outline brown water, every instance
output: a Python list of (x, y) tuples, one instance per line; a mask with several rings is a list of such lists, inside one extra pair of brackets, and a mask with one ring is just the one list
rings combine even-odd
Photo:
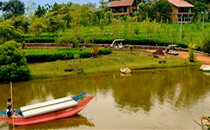
[[(67, 78), (39, 80), (35, 80), (27, 82), (14, 83), (13, 85), (15, 106), (17, 108), (23, 106), (48, 100), (62, 97), (75, 95), (85, 91), (87, 92), (86, 96), (94, 96), (95, 98), (76, 116), (45, 123), (27, 126), (16, 127), (16, 129), (88, 129), (141, 129), (151, 128), (160, 129), (194, 129), (201, 128), (193, 121), (195, 120), (199, 121), (200, 114), (206, 114), (210, 115), (210, 77), (199, 71), (197, 67), (187, 67), (185, 68), (150, 70), (146, 70), (133, 72), (131, 76), (122, 76), (118, 73), (114, 73), (93, 75), (80, 75)], [(10, 91), (9, 84), (0, 84), (0, 102), (1, 100), (0, 109), (5, 109), (7, 99), (10, 95)], [(0, 124), (0, 129), (10, 129), (12, 126), (1, 121)]]

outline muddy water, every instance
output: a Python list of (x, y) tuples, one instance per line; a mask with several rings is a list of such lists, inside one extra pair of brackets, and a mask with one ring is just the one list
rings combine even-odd
[[(204, 113), (210, 115), (210, 76), (207, 75), (199, 71), (197, 67), (187, 67), (185, 68), (165, 69), (149, 70), (137, 71), (128, 76), (124, 76), (116, 73), (89, 75), (80, 75), (67, 78), (54, 79), (36, 80), (26, 82), (14, 83), (13, 87), (15, 107), (18, 108), (22, 106), (62, 97), (75, 95), (85, 91), (87, 92), (86, 97), (91, 96), (95, 97), (79, 114), (71, 118), (67, 118), (45, 123), (27, 126), (15, 127), (18, 129), (81, 129), (85, 128), (94, 129), (144, 129), (148, 128), (155, 129), (195, 129), (200, 128), (193, 120), (199, 121), (200, 115)], [(5, 109), (6, 105), (6, 101), (10, 94), (9, 84), (0, 84), (0, 109)], [(12, 126), (1, 121), (0, 124), (0, 129), (10, 129)]]

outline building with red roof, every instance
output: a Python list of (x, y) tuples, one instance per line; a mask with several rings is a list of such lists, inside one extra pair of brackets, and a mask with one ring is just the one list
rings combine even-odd
[(172, 4), (172, 12), (171, 19), (173, 22), (180, 23), (191, 23), (192, 19), (192, 16), (191, 9), (195, 6), (183, 0), (168, 0), (168, 2)]
[[(184, 0), (168, 0), (168, 2), (172, 4), (172, 10), (171, 21), (178, 23), (190, 23), (192, 20), (192, 16), (191, 9), (195, 6), (189, 3)], [(112, 12), (116, 15), (129, 15), (131, 16), (133, 12), (138, 10), (138, 4), (133, 0), (118, 0), (116, 1), (112, 1), (110, 2), (108, 7), (110, 7)]]
[(112, 12), (116, 15), (132, 15), (133, 11), (136, 11), (138, 9), (137, 4), (135, 4), (134, 0), (119, 0), (117, 1), (111, 1), (108, 7), (110, 7)]

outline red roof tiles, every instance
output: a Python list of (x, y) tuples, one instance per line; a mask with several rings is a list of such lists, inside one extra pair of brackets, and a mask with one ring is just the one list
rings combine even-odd
[(111, 1), (111, 4), (110, 2), (109, 7), (118, 7), (127, 6), (131, 6), (133, 4), (134, 0), (124, 0), (120, 1)]
[(168, 0), (170, 3), (177, 7), (185, 7), (192, 8), (195, 6), (183, 0)]

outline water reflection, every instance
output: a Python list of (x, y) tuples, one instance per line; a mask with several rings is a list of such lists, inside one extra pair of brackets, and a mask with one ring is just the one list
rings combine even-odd
[(117, 103), (119, 107), (125, 108), (129, 108), (129, 110), (133, 110), (135, 112), (142, 109), (146, 112), (149, 112), (154, 104), (154, 99), (158, 99), (158, 101), (162, 104), (169, 101), (173, 105), (174, 109), (181, 107), (187, 108), (193, 105), (198, 102), (201, 97), (206, 95), (209, 91), (210, 87), (210, 78), (205, 76), (194, 67), (189, 67), (187, 68), (172, 69), (160, 70), (142, 71), (137, 73), (134, 73), (132, 77), (118, 79), (121, 81), (114, 82), (113, 87), (114, 96)]
[[(210, 84), (210, 77), (205, 75), (199, 71), (198, 72), (196, 67), (188, 67), (184, 68), (169, 69), (155, 70), (151, 70), (135, 72), (131, 76), (121, 77), (119, 73), (113, 74), (95, 75), (87, 76), (85, 75), (68, 78), (49, 80), (39, 80), (27, 82), (17, 83), (13, 83), (13, 89), (15, 105), (17, 107), (19, 107), (47, 100), (61, 98), (61, 97), (77, 95), (83, 91), (86, 91), (88, 95), (96, 95), (97, 93), (101, 93), (105, 95), (110, 91), (114, 91), (113, 92), (114, 99), (118, 107), (122, 108), (126, 108), (135, 112), (142, 108), (145, 112), (149, 112), (154, 104), (154, 100), (156, 97), (161, 104), (167, 101), (171, 102), (175, 108), (182, 107), (190, 107), (200, 99), (204, 95), (209, 92)], [(9, 84), (0, 84), (0, 88), (1, 100), (6, 102), (8, 97), (10, 97), (10, 91)], [(5, 108), (5, 104), (0, 104), (0, 109)]]
[[(146, 121), (142, 124), (148, 124), (145, 126), (150, 126), (155, 125), (149, 122), (151, 121), (145, 122), (149, 119), (158, 119), (161, 114), (166, 114), (167, 115), (172, 112), (179, 112), (174, 114), (178, 117), (180, 114), (180, 120), (185, 112), (189, 110), (193, 111), (184, 118), (189, 119), (189, 115), (194, 113), (202, 108), (200, 105), (209, 109), (209, 104), (198, 104), (203, 101), (208, 102), (210, 91), (210, 77), (200, 72), (198, 67), (185, 67), (183, 68), (153, 70), (145, 70), (133, 72), (131, 76), (121, 76), (120, 73), (111, 73), (88, 75), (79, 75), (66, 78), (41, 80), (35, 80), (27, 82), (15, 83), (13, 85), (13, 89), (15, 105), (16, 108), (27, 105), (47, 100), (76, 95), (86, 90), (88, 96), (95, 96), (94, 101), (83, 110), (85, 116), (94, 118), (94, 124), (98, 124), (103, 127), (94, 126), (97, 128), (107, 128), (100, 122), (105, 120), (111, 124), (106, 124), (106, 126), (115, 126), (115, 124), (124, 122), (138, 126), (140, 125), (134, 122), (139, 122), (139, 115), (141, 114), (142, 120)], [(5, 109), (7, 98), (10, 97), (10, 89), (9, 84), (0, 84), (0, 99), (3, 103), (0, 104), (0, 109)], [(156, 128), (163, 128), (169, 124), (173, 125), (175, 122), (168, 122), (162, 125), (164, 127), (159, 127), (160, 123)], [(119, 119), (118, 114), (125, 114), (126, 112), (130, 113)], [(100, 113), (104, 113), (104, 116), (108, 116), (108, 120), (100, 116)], [(114, 122), (109, 122), (110, 119), (116, 119)], [(147, 116), (143, 116), (141, 112), (146, 113)], [(168, 120), (166, 116), (163, 120)], [(65, 119), (60, 121), (65, 123)], [(82, 121), (78, 123), (82, 126)], [(100, 107), (104, 105), (104, 109)], [(193, 124), (189, 123), (189, 127)], [(163, 113), (162, 109), (166, 110)], [(173, 119), (176, 121), (177, 117)], [(170, 117), (171, 120), (174, 117)], [(35, 128), (40, 126), (34, 126)], [(133, 120), (125, 120), (129, 119)]]
[[(67, 118), (61, 119), (56, 120), (48, 122), (37, 124), (25, 126), (16, 126), (15, 129), (22, 129), (20, 130), (29, 129), (38, 129), (36, 128), (43, 129), (67, 129), (79, 127), (83, 126), (84, 127), (94, 127), (95, 125), (90, 121), (86, 118), (80, 115), (75, 115), (75, 116)], [(0, 125), (0, 129), (4, 129), (8, 127), (8, 129), (13, 129), (13, 126), (11, 125), (6, 124), (8, 123), (3, 123)]]

